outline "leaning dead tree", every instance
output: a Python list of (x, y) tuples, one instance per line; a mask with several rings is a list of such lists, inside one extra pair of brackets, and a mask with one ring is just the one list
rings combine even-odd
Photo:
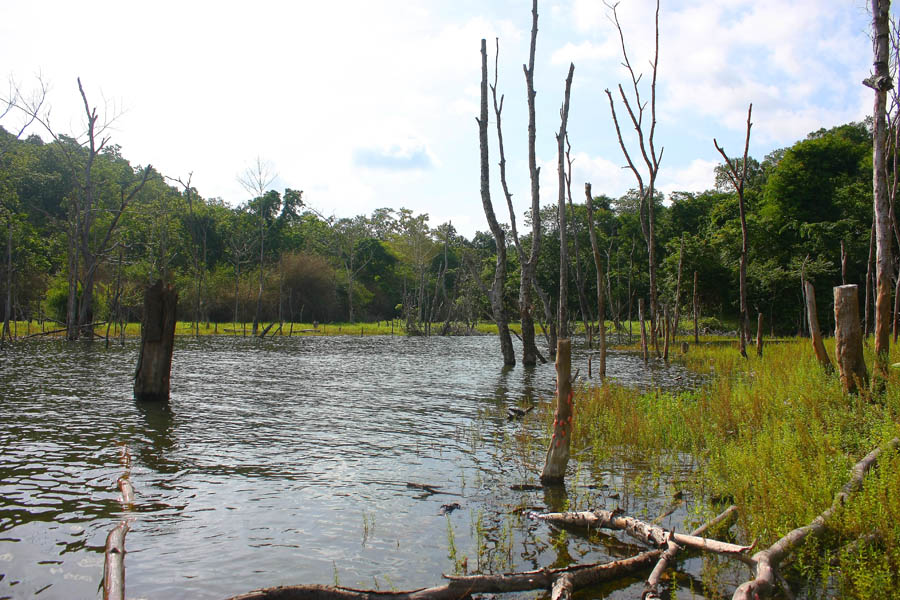
[(882, 388), (888, 374), (888, 357), (889, 345), (891, 278), (891, 219), (887, 185), (886, 160), (885, 152), (887, 135), (885, 115), (887, 91), (893, 87), (889, 69), (889, 18), (890, 0), (871, 0), (871, 9), (873, 17), (873, 34), (874, 74), (862, 82), (875, 91), (874, 109), (873, 164), (873, 184), (875, 227), (876, 257), (875, 284), (876, 288), (875, 313), (875, 364), (872, 381), (873, 388)]
[(573, 426), (574, 409), (571, 370), (571, 341), (568, 330), (568, 254), (566, 208), (566, 170), (564, 144), (566, 137), (570, 93), (574, 70), (574, 64), (570, 63), (565, 85), (564, 101), (560, 111), (561, 119), (560, 131), (557, 135), (558, 151), (558, 221), (560, 240), (560, 269), (558, 314), (559, 332), (556, 361), (557, 379), (557, 405), (554, 420), (553, 432), (547, 452), (541, 478), (543, 484), (559, 484), (563, 482), (570, 454), (570, 443)]
[(748, 255), (748, 236), (745, 212), (744, 189), (746, 181), (749, 143), (751, 127), (752, 102), (748, 109), (745, 143), (743, 158), (741, 165), (737, 165), (735, 160), (730, 159), (714, 137), (714, 145), (725, 161), (728, 177), (738, 196), (742, 239), (741, 255), (739, 273), (740, 312), (740, 352), (743, 357), (747, 359), (746, 343), (749, 332), (749, 316), (747, 298), (746, 276)]
[[(496, 244), (497, 254), (493, 283), (489, 295), (494, 320), (498, 328), (504, 365), (515, 365), (516, 361), (509, 328), (507, 316), (503, 301), (503, 290), (507, 277), (506, 236), (495, 215), (490, 195), (489, 174), (488, 123), (487, 90), (487, 63), (486, 40), (481, 39), (482, 67), (481, 96), (481, 111), (478, 119), (480, 150), (480, 185), (483, 208)], [(504, 173), (505, 165), (501, 146), (501, 173)], [(504, 190), (506, 189), (504, 177)]]
[[(650, 64), (652, 76), (650, 87), (649, 114), (650, 119), (649, 130), (645, 132), (647, 125), (645, 119), (648, 102), (642, 99), (639, 83), (642, 76), (635, 73), (628, 56), (623, 31), (617, 15), (617, 5), (603, 0), (611, 12), (613, 22), (618, 32), (623, 58), (623, 65), (630, 75), (633, 98), (629, 98), (622, 84), (618, 85), (619, 96), (637, 136), (637, 150), (645, 166), (638, 167), (623, 139), (621, 128), (618, 119), (612, 92), (606, 88), (612, 117), (619, 143), (627, 164), (638, 184), (639, 203), (639, 218), (642, 234), (648, 249), (650, 300), (649, 304), (652, 340), (658, 356), (659, 352), (658, 330), (659, 308), (657, 293), (657, 275), (655, 245), (655, 220), (654, 197), (657, 176), (664, 149), (656, 150), (654, 140), (656, 124), (656, 90), (659, 50), (659, 1), (656, 2), (655, 19), (654, 53)], [(646, 167), (646, 182), (641, 172)]]

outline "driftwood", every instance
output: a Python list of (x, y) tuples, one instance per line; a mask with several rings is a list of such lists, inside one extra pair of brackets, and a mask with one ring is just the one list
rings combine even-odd
[(817, 537), (825, 531), (831, 518), (862, 486), (864, 477), (884, 450), (896, 450), (900, 444), (900, 438), (894, 438), (884, 446), (873, 450), (853, 467), (850, 479), (835, 496), (832, 505), (818, 516), (809, 524), (792, 530), (768, 548), (757, 553), (750, 559), (756, 574), (755, 579), (743, 583), (734, 593), (733, 600), (753, 600), (771, 595), (775, 588), (777, 569), (783, 559), (793, 550), (802, 544), (810, 537)]
[[(449, 582), (443, 585), (406, 591), (387, 592), (355, 589), (335, 586), (315, 585), (282, 586), (258, 590), (230, 598), (229, 600), (460, 600), (478, 593), (484, 594), (527, 591), (543, 589), (552, 591), (552, 600), (561, 600), (569, 597), (574, 590), (615, 580), (653, 566), (664, 553), (656, 548), (628, 558), (605, 563), (586, 564), (553, 569), (541, 569), (517, 573), (488, 575), (444, 576)], [(713, 521), (694, 531), (692, 535), (700, 535), (710, 526), (730, 516), (735, 509), (731, 507)]]
[(630, 517), (622, 516), (618, 511), (599, 510), (564, 513), (529, 513), (528, 517), (560, 525), (577, 526), (595, 529), (600, 528), (624, 531), (636, 540), (659, 547), (667, 547), (670, 540), (683, 547), (735, 557), (740, 559), (747, 558), (745, 554), (755, 546), (744, 546), (688, 534), (682, 534)]
[[(127, 517), (118, 523), (109, 533), (106, 540), (104, 556), (104, 574), (102, 584), (104, 600), (125, 600), (125, 538), (133, 518)], [(130, 510), (134, 502), (134, 491), (130, 481), (131, 457), (127, 446), (123, 446), (120, 455), (120, 461), (124, 469), (124, 474), (118, 478), (117, 485), (122, 494), (121, 501), (124, 510)]]

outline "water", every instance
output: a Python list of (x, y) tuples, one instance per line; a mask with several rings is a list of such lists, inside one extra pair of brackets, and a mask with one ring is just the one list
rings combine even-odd
[[(123, 517), (133, 519), (126, 541), (126, 591), (133, 598), (223, 598), (260, 587), (304, 583), (405, 589), (433, 585), (465, 558), (469, 571), (508, 571), (627, 555), (636, 547), (611, 535), (592, 542), (572, 536), (564, 543), (553, 543), (555, 531), (521, 517), (521, 509), (631, 502), (631, 509), (657, 514), (671, 490), (665, 485), (644, 494), (628, 487), (648, 466), (620, 463), (598, 472), (579, 472), (565, 497), (509, 490), (510, 484), (535, 482), (544, 450), (529, 444), (526, 428), (542, 427), (532, 415), (524, 421), (506, 421), (506, 407), (551, 401), (554, 384), (553, 364), (503, 370), (495, 338), (319, 337), (256, 339), (222, 337), (198, 340), (180, 339), (176, 345), (170, 405), (137, 404), (130, 394), (138, 343), (109, 347), (48, 341), (14, 345), (0, 352), (0, 598), (96, 598), (102, 577), (105, 536)], [(677, 367), (645, 369), (637, 356), (612, 353), (609, 376), (641, 385), (660, 385), (691, 378)], [(123, 510), (116, 483), (125, 470), (119, 458), (124, 446), (132, 456), (131, 479), (137, 498), (132, 511)], [(573, 368), (587, 374), (586, 352), (576, 349)], [(439, 486), (443, 494), (429, 494), (406, 485), (411, 482)], [(460, 504), (448, 517), (440, 513), (442, 504)]]

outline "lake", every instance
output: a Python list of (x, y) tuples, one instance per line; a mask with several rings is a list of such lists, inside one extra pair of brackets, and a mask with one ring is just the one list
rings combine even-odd
[[(649, 466), (614, 460), (599, 471), (573, 460), (567, 492), (513, 491), (512, 484), (536, 483), (544, 453), (528, 434), (545, 426), (532, 412), (523, 420), (506, 420), (507, 406), (551, 402), (555, 375), (553, 364), (503, 370), (496, 337), (279, 337), (263, 339), (224, 337), (176, 340), (169, 405), (136, 404), (130, 392), (139, 343), (129, 340), (124, 346), (53, 341), (19, 343), (0, 350), (0, 598), (96, 598), (103, 573), (103, 549), (107, 533), (125, 516), (116, 484), (124, 469), (119, 457), (124, 445), (132, 457), (131, 480), (137, 494), (126, 544), (126, 591), (129, 598), (221, 598), (273, 585), (316, 583), (386, 589), (407, 589), (436, 584), (464, 561), (469, 571), (501, 572), (626, 556), (637, 547), (620, 536), (603, 536), (590, 542), (521, 517), (520, 511), (624, 505), (634, 514), (658, 515), (674, 491), (666, 482), (647, 485)], [(692, 378), (678, 366), (645, 367), (635, 354), (612, 352), (609, 358), (608, 374), (619, 381), (642, 386), (667, 385)], [(606, 589), (615, 596), (640, 597), (640, 585), (630, 580)], [(573, 368), (587, 374), (587, 352), (576, 345)], [(680, 527), (686, 513), (682, 508), (665, 522)], [(678, 586), (700, 588), (691, 574), (683, 576)], [(408, 483), (428, 484), (445, 493), (430, 494)], [(440, 507), (454, 502), (461, 508), (445, 515)], [(686, 571), (698, 571), (699, 559), (690, 559)]]

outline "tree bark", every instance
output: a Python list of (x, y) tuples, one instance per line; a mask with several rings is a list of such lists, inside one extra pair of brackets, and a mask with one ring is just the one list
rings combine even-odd
[(494, 320), (497, 325), (504, 365), (511, 366), (516, 362), (507, 316), (503, 301), (503, 291), (507, 277), (507, 250), (505, 233), (496, 219), (490, 195), (489, 175), (488, 122), (487, 97), (487, 64), (486, 39), (481, 39), (482, 62), (481, 109), (479, 120), (480, 164), (481, 181), (480, 185), (483, 208), (496, 243), (497, 253), (493, 283), (489, 296)]
[(177, 293), (173, 286), (158, 282), (146, 290), (144, 301), (144, 313), (141, 331), (141, 348), (137, 365), (134, 386), (134, 397), (140, 401), (165, 401), (169, 400), (171, 363), (174, 345), (174, 336), (177, 301)]
[(870, 0), (873, 19), (873, 36), (874, 74), (863, 83), (874, 89), (873, 183), (876, 253), (875, 285), (877, 290), (875, 308), (875, 362), (872, 381), (873, 389), (881, 390), (888, 375), (888, 363), (890, 318), (891, 238), (890, 206), (888, 197), (885, 152), (887, 134), (885, 116), (887, 91), (893, 87), (889, 70), (889, 0)]
[(762, 358), (763, 354), (763, 313), (759, 311), (758, 315), (757, 332), (756, 344), (757, 356)]
[(557, 485), (563, 483), (570, 452), (570, 441), (572, 429), (573, 407), (573, 396), (572, 383), (570, 378), (571, 370), (571, 339), (558, 339), (556, 363), (557, 377), (557, 404), (553, 426), (553, 432), (541, 476), (541, 482), (546, 485)]
[(804, 281), (804, 286), (806, 301), (807, 315), (812, 345), (817, 359), (827, 372), (831, 372), (833, 367), (825, 349), (822, 339), (817, 314), (815, 292), (812, 284), (808, 281)]
[(868, 374), (864, 360), (858, 305), (858, 290), (856, 285), (842, 285), (834, 288), (835, 340), (835, 359), (843, 388), (846, 393), (854, 393), (861, 387), (868, 387)]

